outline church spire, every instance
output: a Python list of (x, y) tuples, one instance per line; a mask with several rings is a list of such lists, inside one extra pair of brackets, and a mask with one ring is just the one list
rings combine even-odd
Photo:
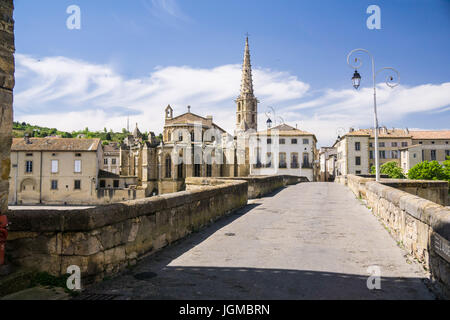
[(242, 76), (240, 94), (236, 101), (237, 105), (236, 120), (236, 129), (240, 131), (246, 131), (249, 129), (257, 130), (257, 109), (258, 101), (254, 94), (253, 88), (252, 71), (250, 56), (250, 51), (249, 47), (248, 34), (247, 34), (244, 54), (244, 58), (242, 70)]
[(248, 95), (253, 96), (253, 89), (252, 72), (250, 54), (248, 36), (247, 34), (245, 48), (243, 65), (242, 72), (241, 88), (240, 97), (243, 98), (247, 97)]

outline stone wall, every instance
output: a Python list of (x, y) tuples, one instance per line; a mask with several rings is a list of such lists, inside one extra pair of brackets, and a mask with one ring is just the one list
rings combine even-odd
[[(449, 202), (448, 198), (449, 192), (449, 183), (445, 181), (421, 180), (391, 179), (383, 178), (379, 180), (381, 184), (395, 188), (431, 201), (444, 206), (448, 206)], [(375, 181), (375, 178), (369, 177), (350, 175), (345, 176), (340, 176), (336, 177), (336, 182), (347, 185), (358, 197), (365, 197), (366, 187), (367, 182)]]
[(77, 264), (81, 269), (84, 283), (102, 279), (106, 275), (114, 274), (135, 263), (142, 256), (154, 252), (223, 216), (247, 204), (247, 181), (227, 181), (216, 186), (203, 186), (194, 190), (186, 191), (88, 209), (60, 211), (52, 210), (16, 210), (8, 213), (11, 226), (7, 246), (7, 254), (14, 264), (42, 271), (46, 271), (56, 276), (65, 274), (68, 266)]
[[(450, 210), (444, 206), (423, 198), (410, 193), (393, 187), (403, 188), (408, 185), (408, 181), (397, 182), (393, 180), (389, 182), (378, 183), (369, 178), (364, 178), (351, 175), (347, 175), (347, 185), (356, 195), (364, 198), (374, 214), (381, 219), (388, 228), (393, 237), (412, 255), (424, 265), (430, 272), (433, 280), (441, 284), (445, 294), (450, 298)], [(427, 190), (439, 189), (431, 182), (425, 182), (415, 181), (417, 188), (421, 188), (420, 183), (424, 183)], [(419, 190), (417, 193), (426, 194), (432, 198), (438, 192), (423, 192)], [(431, 187), (426, 183), (432, 183)]]
[(248, 184), (248, 199), (252, 199), (259, 198), (270, 193), (271, 192), (288, 185), (290, 185), (302, 182), (308, 182), (309, 180), (304, 177), (293, 176), (287, 175), (275, 175), (271, 176), (257, 176), (243, 177), (229, 178), (225, 177), (209, 178), (186, 178), (186, 190), (190, 190), (195, 188), (200, 185), (205, 185), (212, 184), (210, 185), (220, 184), (224, 181), (230, 181), (237, 180), (246, 181)]
[(14, 42), (13, 0), (2, 0), (0, 3), (0, 214), (4, 214), (7, 211), (10, 167), (10, 148), (12, 141), (12, 130), (13, 112), (12, 108), (13, 96), (13, 90), (15, 82), (14, 77), (14, 53), (15, 49)]

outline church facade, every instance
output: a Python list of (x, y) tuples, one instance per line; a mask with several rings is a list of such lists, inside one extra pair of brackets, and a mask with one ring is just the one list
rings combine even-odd
[[(174, 110), (169, 104), (164, 111), (165, 122), (161, 141), (157, 141), (153, 133), (150, 133), (149, 141), (142, 141), (142, 135), (137, 127), (125, 140), (120, 149), (120, 175), (138, 178), (138, 186), (145, 189), (146, 197), (157, 193), (162, 194), (185, 190), (185, 179), (189, 177), (241, 177), (265, 174), (267, 170), (262, 170), (258, 166), (258, 157), (252, 151), (255, 147), (255, 138), (262, 134), (258, 129), (258, 100), (254, 94), (251, 61), (248, 36), (245, 45), (240, 92), (236, 100), (236, 126), (233, 134), (228, 133), (213, 121), (213, 115), (202, 116), (192, 112), (189, 105), (185, 113), (178, 115), (174, 115)], [(304, 135), (300, 141), (310, 138), (311, 143), (307, 153), (305, 145), (303, 152), (299, 152), (296, 159), (301, 163), (299, 170), (295, 170), (297, 175), (308, 171), (308, 176), (312, 180), (313, 174), (309, 172), (313, 160), (316, 140), (314, 135), (297, 130), (289, 132), (299, 136)], [(268, 133), (277, 135), (277, 128), (272, 129)], [(290, 168), (297, 169), (295, 160)]]

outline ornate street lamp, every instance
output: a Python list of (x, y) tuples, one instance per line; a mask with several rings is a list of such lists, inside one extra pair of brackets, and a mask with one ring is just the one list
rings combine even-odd
[(361, 80), (361, 77), (357, 70), (356, 69), (352, 78), (353, 87), (357, 90), (359, 88)]
[(376, 178), (377, 183), (380, 179), (379, 157), (378, 146), (378, 124), (377, 113), (376, 90), (376, 76), (381, 72), (385, 70), (393, 71), (396, 75), (397, 81), (394, 81), (393, 75), (386, 77), (386, 85), (393, 88), (399, 84), (400, 78), (399, 72), (393, 68), (387, 67), (381, 69), (375, 72), (375, 66), (374, 59), (372, 55), (368, 50), (359, 48), (360, 49), (355, 49), (350, 52), (347, 57), (347, 62), (349, 66), (356, 70), (355, 72), (352, 78), (352, 82), (355, 89), (359, 88), (361, 80), (361, 75), (356, 71), (362, 66), (362, 62), (356, 57), (354, 61), (354, 65), (350, 62), (350, 58), (354, 52), (363, 52), (368, 54), (371, 59), (372, 63), (372, 77), (373, 81), (374, 101), (374, 125), (375, 147), (375, 156)]
[(269, 129), (270, 129), (272, 125), (272, 121), (269, 117), (267, 121), (266, 122), (268, 130)]

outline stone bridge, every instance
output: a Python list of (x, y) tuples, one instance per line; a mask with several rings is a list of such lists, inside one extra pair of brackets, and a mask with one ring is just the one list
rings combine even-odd
[[(91, 296), (96, 294), (114, 296), (118, 299), (434, 299), (440, 294), (435, 286), (431, 292), (430, 275), (410, 250), (405, 250), (404, 244), (390, 236), (388, 227), (373, 214), (365, 202), (357, 198), (347, 186), (335, 183), (301, 183), (275, 192), (264, 198), (249, 201), (248, 205), (201, 231), (193, 234), (155, 254), (145, 258), (119, 276), (91, 286), (80, 298)], [(369, 277), (374, 270), (379, 270), (381, 278), (381, 289), (370, 290), (367, 285)], [(441, 264), (441, 271), (448, 271), (448, 264)]]

